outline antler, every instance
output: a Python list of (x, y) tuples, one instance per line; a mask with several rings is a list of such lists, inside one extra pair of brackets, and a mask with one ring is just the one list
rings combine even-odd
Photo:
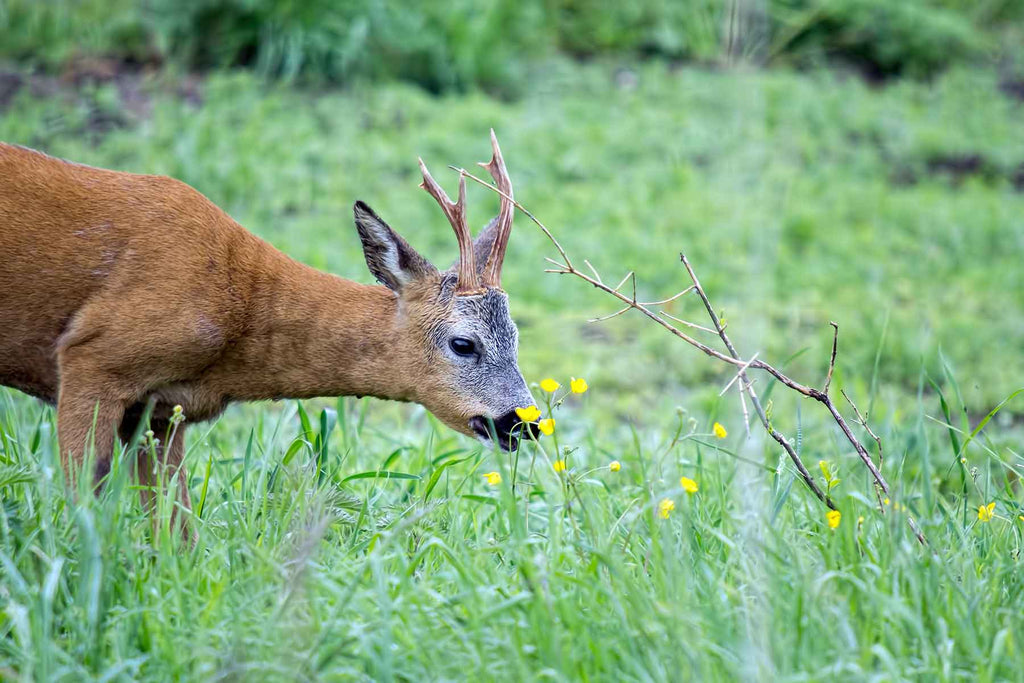
[(432, 177), (421, 157), (418, 162), (424, 179), (421, 185), (439, 204), (455, 232), (459, 248), (459, 261), (456, 294), (465, 294), (478, 293), (481, 289), (476, 271), (472, 238), (466, 222), (465, 177), (460, 173), (458, 196), (458, 202), (452, 202), (447, 194)]
[(500, 275), (514, 217), (513, 190), (494, 130), (490, 131), (493, 152), (492, 157), (489, 163), (478, 163), (488, 170), (501, 194), (501, 201), (496, 229), (497, 233), (483, 273), (483, 286), (488, 287), (500, 288)]

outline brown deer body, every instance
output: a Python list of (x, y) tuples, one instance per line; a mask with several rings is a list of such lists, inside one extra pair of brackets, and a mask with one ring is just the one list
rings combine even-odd
[[(213, 418), (231, 401), (352, 395), (420, 402), (452, 428), (478, 437), (496, 436), (505, 449), (516, 446), (514, 408), (534, 404), (516, 364), (516, 331), (508, 315), (507, 298), (493, 277), (482, 286), (465, 267), (500, 265), (511, 223), (511, 202), (472, 244), (463, 222), (452, 221), (461, 246), (459, 271), (437, 271), (361, 202), (355, 205), (356, 222), (371, 271), (385, 286), (360, 284), (301, 265), (247, 231), (193, 188), (170, 178), (116, 172), (65, 162), (25, 148), (0, 144), (0, 382), (57, 405), (59, 442), (65, 465), (80, 461), (89, 444), (94, 444), (99, 476), (107, 470), (117, 434), (127, 443), (148, 401), (156, 400), (150, 425), (158, 437), (166, 431), (174, 405), (181, 405), (190, 423)], [(162, 456), (171, 468), (181, 469), (184, 439), (180, 433)], [(152, 485), (153, 469), (140, 463), (139, 474), (144, 492)], [(185, 472), (179, 471), (180, 503), (190, 508)]]

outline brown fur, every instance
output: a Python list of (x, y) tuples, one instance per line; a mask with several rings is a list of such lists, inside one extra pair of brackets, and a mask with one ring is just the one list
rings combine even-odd
[[(68, 163), (25, 148), (0, 144), (0, 382), (57, 405), (59, 441), (65, 465), (80, 461), (94, 423), (98, 467), (106, 470), (117, 433), (127, 440), (147, 399), (155, 399), (153, 427), (159, 436), (177, 403), (191, 422), (214, 418), (229, 401), (345, 395), (367, 395), (423, 403), (448, 424), (468, 435), (467, 417), (484, 412), (480, 405), (467, 405), (446, 377), (446, 366), (425, 339), (428, 321), (446, 316), (451, 307), (436, 295), (443, 273), (421, 278), (402, 288), (400, 295), (385, 287), (357, 284), (298, 263), (247, 231), (193, 188), (170, 178), (117, 172)], [(170, 467), (180, 469), (185, 435), (180, 431), (165, 458)], [(183, 505), (189, 507), (187, 487), (182, 486)]]

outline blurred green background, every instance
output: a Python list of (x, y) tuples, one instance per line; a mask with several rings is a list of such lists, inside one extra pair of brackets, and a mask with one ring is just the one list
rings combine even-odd
[[(884, 440), (894, 505), (879, 515), (863, 465), (818, 407), (775, 390), (773, 422), (792, 439), (816, 477), (818, 459), (841, 468), (843, 524), (835, 533), (772, 441), (758, 430), (746, 439), (735, 395), (717, 396), (733, 373), (634, 314), (590, 324), (615, 304), (580, 281), (543, 273), (555, 251), (534, 224), (518, 215), (503, 275), (521, 335), (521, 366), (527, 379), (586, 377), (592, 389), (558, 412), (557, 443), (575, 447), (562, 476), (538, 458), (536, 481), (512, 494), (505, 460), (440, 426), (419, 407), (364, 400), (303, 402), (321, 426), (315, 440), (298, 402), (232, 406), (216, 424), (188, 429), (190, 480), (202, 542), (193, 554), (171, 542), (170, 526), (152, 534), (133, 496), (113, 494), (68, 507), (55, 458), (53, 411), (14, 392), (0, 391), (0, 677), (182, 680), (241, 677), (261, 666), (268, 679), (425, 679), (429, 676), (573, 680), (623, 671), (622, 680), (797, 680), (1010, 679), (1020, 670), (1021, 576), (1024, 402), (1012, 399), (967, 448), (962, 436), (1024, 382), (1024, 0), (534, 0), (333, 2), (326, 0), (0, 0), (0, 138), (90, 165), (177, 177), (204, 193), (244, 225), (300, 261), (369, 283), (350, 211), (356, 198), (368, 202), (418, 249), (442, 267), (456, 258), (455, 239), (432, 199), (418, 188), (417, 155), (450, 191), (457, 180), (446, 164), (468, 167), (489, 157), (488, 128), (496, 128), (519, 200), (553, 231), (577, 263), (587, 258), (609, 282), (635, 270), (641, 299), (665, 299), (689, 284), (677, 253), (686, 252), (743, 354), (773, 361), (796, 379), (819, 387), (825, 377), (833, 319), (841, 328), (835, 389), (851, 392)], [(498, 207), (493, 194), (470, 185), (470, 220), (482, 226)], [(704, 323), (700, 302), (689, 296), (669, 305), (671, 314)], [(902, 515), (917, 518), (933, 544), (922, 550)], [(679, 505), (670, 520), (654, 517), (659, 498)], [(701, 482), (696, 497), (677, 489), (680, 474)], [(486, 486), (482, 472), (504, 471), (505, 488)], [(715, 419), (728, 425), (728, 440), (709, 436)], [(982, 520), (976, 509), (995, 502), (997, 519)]]

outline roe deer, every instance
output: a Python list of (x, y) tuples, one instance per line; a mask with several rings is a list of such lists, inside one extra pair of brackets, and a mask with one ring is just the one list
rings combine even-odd
[[(419, 402), (454, 430), (486, 440), (495, 437), (503, 449), (516, 449), (523, 430), (513, 409), (535, 405), (517, 365), (517, 330), (510, 316), (507, 294), (500, 289), (500, 275), (514, 214), (511, 183), (492, 130), (493, 159), (485, 165), (503, 194), (499, 213), (473, 242), (465, 218), (465, 179), (460, 177), (458, 201), (452, 202), (420, 161), (424, 187), (439, 203), (455, 232), (459, 247), (458, 266), (440, 272), (361, 201), (354, 204), (354, 218), (369, 269), (382, 286), (356, 283), (298, 263), (247, 231), (196, 190), (172, 178), (109, 171), (63, 161), (26, 148), (0, 144), (0, 382), (57, 405), (58, 439), (65, 470), (80, 464), (89, 442), (96, 449), (96, 478), (108, 473), (116, 435), (128, 443), (149, 401), (154, 401), (151, 428), (162, 436), (179, 404), (191, 422), (218, 416), (230, 401), (351, 395)], [(190, 510), (181, 427), (161, 460), (178, 476), (180, 504)], [(137, 467), (145, 504), (149, 504), (155, 479), (152, 465), (140, 455)]]

